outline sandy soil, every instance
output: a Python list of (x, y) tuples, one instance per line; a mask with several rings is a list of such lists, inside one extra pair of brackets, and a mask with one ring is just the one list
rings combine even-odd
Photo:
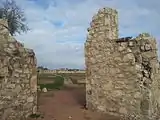
[[(91, 111), (84, 108), (85, 102), (85, 93), (84, 89), (80, 88), (75, 88), (71, 87), (73, 88), (69, 88), (62, 90), (50, 91), (46, 93), (41, 93), (39, 97), (39, 111), (43, 114), (43, 118), (39, 118), (36, 120), (119, 120), (119, 119), (109, 115), (106, 115)], [(32, 120), (34, 119), (29, 119)]]

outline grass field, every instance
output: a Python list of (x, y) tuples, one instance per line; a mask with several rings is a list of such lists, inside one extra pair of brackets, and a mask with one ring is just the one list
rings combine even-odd
[(64, 84), (64, 80), (66, 79), (70, 79), (71, 80), (73, 84), (79, 84), (79, 81), (84, 81), (85, 79), (85, 74), (83, 73), (70, 73), (54, 74), (42, 73), (38, 75), (38, 85), (39, 85), (41, 89), (45, 87), (45, 88), (50, 89), (60, 89), (62, 88)]

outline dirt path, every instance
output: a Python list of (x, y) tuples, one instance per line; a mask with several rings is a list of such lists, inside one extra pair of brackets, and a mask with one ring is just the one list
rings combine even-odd
[(103, 115), (99, 113), (92, 112), (88, 110), (83, 109), (82, 106), (85, 102), (84, 91), (81, 89), (77, 88), (75, 89), (71, 89), (55, 91), (51, 91), (47, 93), (42, 93), (39, 99), (40, 100), (39, 102), (40, 106), (39, 108), (40, 112), (44, 113), (44, 118), (40, 120), (119, 120), (111, 116), (105, 115)]

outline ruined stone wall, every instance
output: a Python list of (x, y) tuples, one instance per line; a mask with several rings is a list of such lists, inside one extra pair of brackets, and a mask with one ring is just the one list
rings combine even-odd
[(0, 120), (24, 120), (27, 116), (36, 112), (37, 110), (37, 81), (36, 60), (35, 55), (33, 51), (33, 50), (25, 48), (24, 47), (21, 43), (15, 40), (14, 37), (11, 37), (7, 29), (7, 22), (4, 20), (0, 20)]
[(137, 116), (137, 119), (143, 119), (147, 120), (157, 114), (160, 93), (159, 88), (159, 76), (160, 74), (158, 69), (159, 67), (156, 45), (156, 40), (151, 36), (147, 34), (141, 34), (137, 37), (133, 39), (129, 38), (124, 38), (118, 39), (118, 18), (117, 11), (110, 8), (104, 8), (99, 10), (97, 15), (94, 16), (92, 21), (91, 26), (88, 30), (89, 31), (85, 45), (85, 50), (86, 74), (86, 95), (87, 107), (91, 109), (115, 115), (120, 116), (126, 116), (133, 117)]

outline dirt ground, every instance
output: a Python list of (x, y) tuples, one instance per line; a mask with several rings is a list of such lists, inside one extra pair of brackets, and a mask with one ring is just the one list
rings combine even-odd
[[(41, 93), (39, 97), (39, 111), (43, 114), (43, 118), (39, 118), (36, 120), (119, 120), (119, 119), (109, 115), (100, 114), (100, 113), (93, 112), (89, 110), (84, 109), (85, 99), (85, 90), (81, 88), (73, 87), (71, 88), (66, 88), (62, 90), (48, 91), (50, 92), (45, 93)], [(32, 118), (31, 120), (33, 120)]]

